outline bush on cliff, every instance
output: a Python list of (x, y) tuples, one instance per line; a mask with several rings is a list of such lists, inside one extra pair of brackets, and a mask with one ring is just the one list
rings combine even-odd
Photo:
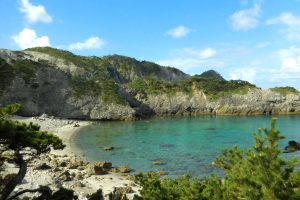
[(158, 200), (177, 199), (181, 200), (196, 199), (218, 200), (241, 199), (257, 200), (258, 199), (271, 200), (300, 199), (300, 172), (293, 170), (299, 160), (286, 160), (280, 157), (281, 153), (278, 146), (278, 141), (284, 137), (279, 132), (275, 127), (276, 120), (273, 118), (270, 129), (261, 129), (254, 135), (255, 143), (251, 149), (245, 151), (234, 147), (228, 150), (224, 150), (221, 155), (216, 160), (214, 165), (219, 168), (224, 172), (224, 177), (219, 177), (215, 175), (202, 179), (191, 179), (187, 176), (175, 179), (171, 179), (167, 178), (160, 180), (158, 176), (152, 173), (145, 175), (142, 174), (136, 175), (136, 181), (143, 187), (140, 192), (141, 196), (136, 196), (135, 199), (140, 199), (147, 200), (154, 199)]

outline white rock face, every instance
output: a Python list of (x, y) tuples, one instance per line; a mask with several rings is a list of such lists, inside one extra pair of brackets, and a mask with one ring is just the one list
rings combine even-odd
[(45, 53), (38, 52), (32, 51), (22, 51), (25, 53), (24, 57), (28, 59), (30, 59), (37, 62), (42, 61), (46, 61), (50, 64), (54, 66), (58, 69), (59, 69), (68, 74), (70, 74), (73, 76), (82, 76), (86, 74), (87, 73), (84, 69), (77, 66), (74, 63), (70, 62), (66, 62), (65, 60), (53, 57)]

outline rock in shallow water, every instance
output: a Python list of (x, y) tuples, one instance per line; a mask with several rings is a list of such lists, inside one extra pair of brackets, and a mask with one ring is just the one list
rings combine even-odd
[(103, 148), (105, 152), (106, 151), (110, 151), (114, 150), (114, 147), (110, 146), (111, 147), (105, 147)]
[(288, 146), (285, 147), (284, 152), (285, 153), (289, 153), (294, 152), (300, 150), (300, 143), (297, 142), (293, 140), (288, 142)]

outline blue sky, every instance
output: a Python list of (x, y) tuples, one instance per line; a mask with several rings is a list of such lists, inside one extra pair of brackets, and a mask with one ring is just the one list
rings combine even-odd
[(71, 51), (76, 54), (101, 56), (111, 54), (118, 54), (133, 57), (139, 60), (149, 60), (163, 65), (176, 67), (189, 74), (198, 74), (209, 69), (213, 69), (219, 72), (227, 79), (241, 79), (249, 81), (263, 88), (278, 86), (293, 86), (300, 90), (300, 0), (166, 0), (162, 1), (156, 0), (90, 0), (86, 1), (80, 0), (65, 1), (57, 0), (0, 0), (1, 11), (0, 16), (0, 48), (18, 50), (35, 46), (50, 46)]

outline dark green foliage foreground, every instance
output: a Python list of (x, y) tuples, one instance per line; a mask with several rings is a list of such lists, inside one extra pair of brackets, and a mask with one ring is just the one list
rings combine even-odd
[(224, 172), (224, 177), (218, 177), (215, 175), (202, 179), (192, 179), (188, 176), (184, 176), (176, 179), (170, 179), (168, 178), (160, 180), (158, 176), (153, 173), (135, 175), (137, 182), (142, 186), (141, 197), (135, 197), (135, 199), (148, 200), (166, 200), (170, 199), (187, 200), (223, 200), (243, 199), (252, 200), (256, 200), (260, 199), (267, 200), (292, 200), (300, 199), (300, 172), (294, 170), (295, 164), (299, 164), (299, 160), (285, 160), (281, 158), (281, 152), (278, 146), (278, 141), (284, 137), (279, 132), (275, 127), (276, 120), (273, 118), (270, 129), (260, 129), (254, 135), (255, 143), (251, 149), (245, 151), (241, 150), (236, 147), (222, 152), (221, 156), (217, 157), (214, 165)]

